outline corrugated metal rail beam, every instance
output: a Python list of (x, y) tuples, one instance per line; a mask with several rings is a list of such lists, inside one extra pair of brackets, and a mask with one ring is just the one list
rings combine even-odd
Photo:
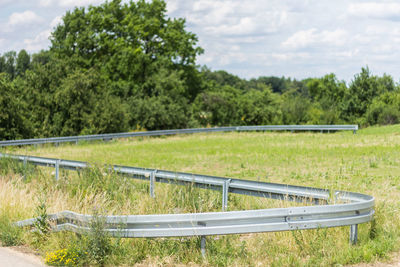
[(324, 132), (337, 131), (343, 131), (348, 130), (354, 133), (358, 130), (358, 125), (266, 125), (262, 126), (237, 126), (227, 127), (205, 128), (181, 129), (152, 131), (134, 132), (116, 133), (108, 134), (86, 135), (78, 136), (58, 137), (46, 138), (26, 139), (16, 140), (0, 141), (0, 146), (12, 146), (33, 145), (50, 143), (77, 142), (85, 140), (87, 141), (92, 140), (108, 140), (121, 138), (153, 136), (172, 135), (181, 134), (204, 133), (221, 132), (244, 131), (318, 131)]
[[(154, 182), (186, 184), (222, 191), (223, 203), (223, 210), (227, 210), (227, 193), (235, 193), (293, 201), (312, 203), (316, 206), (240, 211), (182, 214), (105, 216), (106, 226), (105, 230), (114, 236), (127, 237), (160, 237), (183, 236), (198, 236), (263, 232), (334, 227), (351, 225), (350, 241), (356, 243), (357, 225), (371, 220), (374, 212), (374, 197), (357, 193), (338, 191), (331, 192), (325, 189), (253, 181), (195, 174), (114, 165), (106, 167), (119, 174), (138, 179), (147, 180), (151, 183), (154, 191)], [(65, 211), (49, 216), (55, 222), (54, 231), (67, 230), (77, 232), (88, 230), (93, 216), (80, 214), (69, 211)], [(49, 158), (4, 154), (0, 154), (0, 157), (4, 157), (41, 166), (46, 166), (71, 170), (77, 170), (91, 166), (85, 162), (64, 160)], [(32, 226), (36, 219), (33, 218), (15, 223), (20, 226)], [(150, 188), (150, 194), (154, 194)]]

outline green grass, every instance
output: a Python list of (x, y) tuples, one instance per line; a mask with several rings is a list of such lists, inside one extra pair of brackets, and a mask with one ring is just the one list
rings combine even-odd
[[(199, 238), (144, 239), (118, 240), (107, 260), (108, 264), (151, 264), (248, 265), (295, 266), (340, 265), (387, 260), (391, 252), (399, 249), (400, 231), (400, 125), (384, 127), (373, 127), (361, 130), (354, 135), (350, 132), (339, 132), (332, 134), (272, 132), (198, 134), (153, 138), (124, 139), (105, 143), (97, 142), (84, 142), (77, 145), (71, 145), (7, 148), (6, 152), (94, 162), (98, 164), (118, 164), (263, 181), (351, 191), (373, 195), (376, 199), (376, 213), (374, 222), (361, 225), (359, 229), (359, 244), (351, 247), (348, 242), (349, 227), (303, 231), (208, 237), (206, 259), (202, 259), (199, 249)], [(156, 184), (156, 200), (148, 197), (148, 183), (135, 181), (105, 173), (101, 168), (85, 173), (62, 172), (62, 179), (56, 184), (49, 169), (28, 170), (29, 178), (21, 179), (25, 171), (22, 167), (8, 167), (3, 163), (1, 169), (7, 169), (9, 173), (3, 172), (0, 188), (0, 211), (13, 220), (33, 217), (37, 203), (17, 199), (22, 196), (33, 197), (43, 191), (47, 192), (49, 212), (71, 209), (78, 212), (91, 213), (94, 207), (100, 207), (107, 214), (140, 214), (219, 211), (221, 206), (220, 192), (186, 187)], [(229, 210), (281, 207), (295, 205), (290, 203), (229, 194)], [(77, 243), (75, 235), (70, 233), (50, 234), (49, 240), (39, 247), (43, 254)], [(30, 244), (30, 233), (25, 233), (24, 242)], [(19, 211), (9, 211), (16, 207)]]

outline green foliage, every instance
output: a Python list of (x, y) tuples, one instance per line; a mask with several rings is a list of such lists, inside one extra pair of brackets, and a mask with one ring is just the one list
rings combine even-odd
[(346, 101), (345, 114), (348, 119), (360, 118), (364, 115), (372, 101), (374, 97), (378, 96), (386, 92), (394, 91), (396, 87), (393, 81), (392, 77), (385, 74), (382, 78), (371, 74), (368, 67), (362, 69), (361, 73), (356, 75), (355, 76), (349, 87), (349, 92), (346, 97)]
[(382, 125), (391, 124), (395, 124), (400, 123), (400, 92), (387, 92), (377, 97), (373, 100), (371, 104), (368, 108), (366, 112), (366, 119), (368, 124), (371, 125), (379, 124)]
[(277, 94), (272, 93), (269, 87), (259, 85), (257, 90), (253, 89), (246, 91), (241, 91), (235, 88), (228, 86), (224, 86), (218, 90), (211, 90), (201, 93), (196, 99), (193, 105), (193, 116), (202, 126), (213, 125), (223, 126), (226, 125), (244, 125), (267, 124), (279, 124), (281, 121), (281, 113), (279, 109), (279, 98)]
[(142, 99), (134, 98), (130, 100), (130, 114), (131, 118), (130, 125), (138, 125), (142, 128), (149, 130), (165, 129), (180, 128), (185, 128), (187, 124), (188, 113), (187, 106), (183, 104), (175, 102), (174, 100), (167, 96), (160, 96), (158, 97), (151, 97)]
[[(63, 22), (57, 26), (51, 37), (52, 42), (51, 51), (61, 58), (68, 58), (74, 66), (85, 69), (95, 67), (111, 81), (125, 80), (130, 87), (127, 92), (121, 88), (116, 88), (116, 94), (126, 97), (136, 94), (151, 96), (148, 91), (153, 90), (145, 85), (158, 71), (161, 66), (170, 70), (185, 70), (194, 68), (196, 56), (202, 52), (201, 48), (196, 46), (197, 38), (195, 34), (185, 31), (185, 20), (166, 18), (166, 5), (164, 1), (156, 0), (149, 2), (143, 0), (122, 4), (120, 0), (114, 0), (98, 6), (90, 6), (87, 10), (83, 8), (76, 8), (72, 11), (68, 11), (63, 18)], [(138, 83), (140, 88), (136, 88)]]
[(47, 209), (46, 202), (46, 198), (44, 194), (40, 194), (42, 195), (39, 195), (37, 200), (38, 204), (35, 211), (35, 215), (36, 219), (34, 223), (34, 233), (35, 241), (36, 245), (39, 245), (48, 238), (48, 235), (50, 231), (50, 225), (48, 219)]
[(98, 211), (94, 210), (94, 213), (90, 223), (90, 229), (86, 236), (87, 254), (90, 261), (96, 264), (103, 266), (112, 252), (113, 250), (113, 246), (111, 238), (108, 233), (104, 231), (105, 227), (105, 219), (100, 215)]
[(30, 67), (30, 55), (25, 51), (27, 50), (21, 50), (18, 54), (16, 61), (16, 75), (21, 76), (25, 75), (25, 71)]
[(1, 216), (0, 214), (0, 242), (2, 246), (14, 246), (21, 245), (23, 241), (22, 240), (22, 229), (13, 224), (13, 223), (10, 219), (6, 214), (2, 214)]
[(307, 123), (307, 117), (309, 110), (311, 106), (310, 100), (301, 96), (297, 95), (285, 94), (281, 105), (282, 117), (283, 124), (288, 124), (286, 125), (294, 124), (298, 125)]
[(12, 50), (0, 56), (0, 139), (11, 139), (120, 132), (142, 128), (150, 130), (210, 126), (273, 124), (340, 124), (355, 123), (363, 125), (388, 124), (399, 123), (399, 105), (389, 101), (385, 94), (399, 92), (399, 87), (390, 75), (376, 76), (366, 67), (347, 85), (332, 73), (319, 78), (310, 78), (299, 80), (284, 77), (264, 76), (247, 80), (222, 70), (212, 71), (205, 66), (199, 68), (196, 64), (196, 59), (203, 51), (195, 34), (186, 30), (185, 19), (168, 17), (165, 0), (146, 0), (132, 1), (111, 0), (97, 6), (82, 7), (67, 11), (51, 35), (51, 48), (31, 55), (22, 49), (18, 54)]
[(12, 84), (4, 73), (0, 73), (0, 136), (0, 140), (9, 139), (16, 139), (25, 136), (29, 135), (30, 131), (30, 123), (27, 121), (25, 112), (27, 107), (26, 102), (24, 102), (22, 96), (17, 88)]

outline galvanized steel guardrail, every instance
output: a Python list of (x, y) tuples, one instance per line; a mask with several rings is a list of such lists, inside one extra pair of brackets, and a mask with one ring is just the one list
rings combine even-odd
[[(124, 237), (161, 237), (184, 236), (202, 236), (201, 247), (204, 256), (205, 250), (205, 235), (217, 235), (310, 229), (345, 226), (350, 226), (350, 242), (355, 244), (357, 240), (358, 224), (370, 221), (374, 213), (374, 198), (364, 194), (315, 188), (237, 179), (161, 170), (140, 168), (127, 166), (114, 165), (106, 167), (115, 173), (137, 179), (146, 180), (150, 182), (149, 193), (154, 198), (155, 182), (181, 184), (190, 184), (197, 187), (222, 191), (222, 212), (194, 213), (186, 214), (122, 215), (104, 216), (106, 226), (105, 230), (113, 236)], [(273, 126), (247, 126), (207, 128), (154, 131), (108, 134), (18, 140), (0, 141), (0, 146), (15, 146), (50, 143), (75, 142), (82, 140), (107, 140), (118, 138), (213, 132), (240, 131), (267, 131), (272, 130), (295, 131), (325, 131), (350, 130), (355, 134), (358, 129), (358, 125), (277, 125)], [(237, 211), (228, 211), (228, 193), (234, 193), (276, 199), (301, 202), (314, 204), (313, 206)], [(8, 158), (35, 165), (55, 168), (55, 179), (59, 179), (59, 168), (78, 171), (92, 166), (87, 162), (50, 158), (0, 153), (0, 158)], [(70, 211), (64, 211), (49, 215), (50, 219), (54, 221), (53, 230), (58, 231), (66, 230), (80, 233), (89, 229), (93, 216), (81, 214)], [(34, 218), (16, 222), (19, 227), (32, 226), (37, 219)]]
[(86, 135), (76, 136), (60, 137), (44, 138), (28, 139), (14, 140), (0, 141), (0, 146), (12, 146), (33, 145), (49, 143), (78, 142), (84, 140), (108, 140), (120, 138), (152, 136), (173, 135), (180, 134), (203, 133), (219, 132), (242, 131), (317, 131), (324, 132), (337, 131), (342, 130), (340, 131), (348, 130), (354, 133), (358, 130), (358, 125), (264, 125), (262, 126), (234, 126), (226, 127), (204, 128), (183, 129), (165, 130), (152, 131), (130, 132), (106, 134)]
[[(344, 226), (350, 225), (350, 241), (355, 244), (357, 240), (357, 225), (371, 220), (374, 213), (374, 197), (362, 194), (340, 191), (332, 192), (326, 189), (262, 182), (178, 172), (115, 165), (106, 167), (112, 172), (130, 177), (150, 181), (150, 195), (154, 197), (155, 182), (182, 184), (190, 184), (198, 187), (218, 190), (222, 190), (222, 212), (179, 214), (147, 215), (123, 215), (105, 216), (106, 229), (112, 236), (127, 237), (161, 237), (184, 236), (199, 236), (297, 230)], [(227, 211), (229, 193), (233, 193), (284, 200), (312, 203), (316, 206), (314, 206), (238, 211)], [(55, 167), (55, 179), (59, 179), (59, 169), (78, 170), (91, 167), (87, 162), (64, 160), (49, 158), (4, 154), (0, 153), (0, 158), (9, 158), (23, 162), (41, 166)], [(93, 216), (80, 214), (69, 211), (64, 211), (48, 216), (55, 222), (54, 231), (67, 230), (77, 232), (88, 230), (90, 222)], [(36, 218), (16, 222), (18, 226), (32, 226)]]

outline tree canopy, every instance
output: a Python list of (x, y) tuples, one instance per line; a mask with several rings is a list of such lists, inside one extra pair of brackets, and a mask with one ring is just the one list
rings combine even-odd
[(61, 22), (52, 32), (50, 48), (31, 55), (24, 50), (18, 52), (10, 51), (0, 55), (0, 139), (9, 139), (103, 133), (143, 129), (147, 130), (232, 125), (281, 124), (324, 124), (355, 123), (366, 125), (400, 123), (400, 93), (399, 86), (390, 75), (377, 76), (372, 74), (368, 67), (363, 67), (350, 83), (339, 80), (333, 72), (322, 77), (299, 80), (283, 77), (263, 76), (246, 80), (223, 70), (213, 71), (206, 66), (196, 66), (196, 59), (204, 51), (198, 44), (198, 36), (186, 30), (186, 21), (181, 18), (168, 18), (166, 10), (166, 3), (161, 0), (146, 1), (142, 0), (125, 2), (112, 0), (97, 6), (81, 7), (66, 12)]

